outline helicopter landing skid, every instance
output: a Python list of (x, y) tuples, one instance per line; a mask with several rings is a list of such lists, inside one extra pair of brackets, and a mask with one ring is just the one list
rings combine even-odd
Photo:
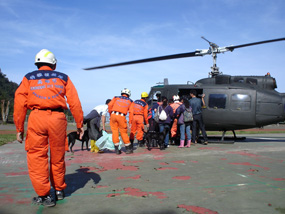
[[(236, 142), (237, 141), (243, 141), (247, 138), (245, 137), (237, 137), (235, 132), (236, 131), (232, 130), (234, 136), (233, 137), (229, 137), (225, 136), (226, 131), (223, 131), (222, 137), (214, 136), (208, 136), (208, 143), (212, 143), (225, 144), (232, 144)], [(205, 141), (201, 142), (204, 143), (204, 142)]]
[(243, 141), (247, 138), (245, 137), (236, 137), (238, 138), (230, 137), (224, 137), (223, 141), (221, 138), (222, 137), (216, 136), (208, 136), (208, 143), (215, 144), (234, 144), (234, 143), (239, 141)]

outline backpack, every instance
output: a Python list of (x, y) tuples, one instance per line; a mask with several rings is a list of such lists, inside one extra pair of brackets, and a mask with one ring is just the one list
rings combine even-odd
[(164, 109), (163, 108), (159, 116), (159, 120), (163, 121), (167, 119), (167, 115)]
[(158, 107), (153, 117), (156, 123), (160, 122), (159, 121), (159, 112)]
[(159, 112), (159, 108), (158, 106), (156, 113), (155, 111), (154, 120), (158, 123), (160, 120), (163, 121), (167, 119), (167, 115), (164, 109), (163, 108), (160, 114)]
[(183, 113), (183, 121), (185, 122), (189, 122), (193, 121), (193, 114), (191, 109), (187, 109), (187, 107)]

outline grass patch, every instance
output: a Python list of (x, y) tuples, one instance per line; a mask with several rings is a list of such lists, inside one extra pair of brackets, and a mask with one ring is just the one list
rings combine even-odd
[(0, 137), (0, 146), (1, 146), (9, 142), (12, 142), (16, 140), (16, 135), (14, 134), (1, 134)]
[(285, 208), (278, 208), (280, 207), (274, 209), (277, 211), (278, 211), (283, 214), (285, 213)]

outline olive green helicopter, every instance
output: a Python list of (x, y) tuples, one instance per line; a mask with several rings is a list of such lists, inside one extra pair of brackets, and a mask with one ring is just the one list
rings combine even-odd
[(155, 57), (112, 64), (87, 68), (84, 70), (90, 70), (141, 63), (181, 58), (202, 56), (207, 55), (211, 55), (213, 60), (213, 64), (208, 78), (201, 79), (194, 83), (190, 82), (186, 84), (169, 84), (166, 77), (163, 83), (152, 87), (149, 94), (149, 98), (148, 102), (150, 107), (155, 100), (153, 99), (158, 92), (161, 96), (165, 96), (169, 99), (176, 95), (189, 98), (190, 90), (196, 90), (198, 97), (205, 93), (205, 106), (202, 111), (205, 127), (207, 131), (222, 131), (223, 133), (219, 142), (225, 142), (224, 140), (226, 131), (232, 131), (234, 136), (234, 140), (238, 139), (235, 134), (235, 130), (247, 129), (264, 126), (285, 121), (285, 93), (280, 93), (276, 91), (277, 85), (276, 80), (268, 73), (262, 76), (236, 76), (226, 75), (219, 71), (216, 62), (218, 54), (234, 50), (240, 48), (268, 43), (275, 42), (284, 41), (285, 38), (274, 39), (232, 46), (220, 47), (216, 44), (209, 41), (203, 37), (201, 38), (208, 42), (210, 47), (207, 49), (196, 50), (191, 52)]

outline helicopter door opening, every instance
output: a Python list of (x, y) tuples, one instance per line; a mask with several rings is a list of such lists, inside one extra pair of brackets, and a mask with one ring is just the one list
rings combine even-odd
[(186, 89), (178, 89), (178, 94), (180, 98), (183, 97), (187, 97), (185, 98), (190, 99), (190, 92), (191, 90), (195, 90), (197, 93), (197, 97), (200, 97), (200, 99), (203, 93), (203, 89), (192, 88), (188, 89), (190, 88)]
[(159, 101), (160, 103), (161, 99), (161, 91), (159, 90), (152, 90), (149, 92), (149, 96), (147, 100), (147, 105), (148, 103), (149, 107), (153, 107), (152, 106), (153, 103)]

